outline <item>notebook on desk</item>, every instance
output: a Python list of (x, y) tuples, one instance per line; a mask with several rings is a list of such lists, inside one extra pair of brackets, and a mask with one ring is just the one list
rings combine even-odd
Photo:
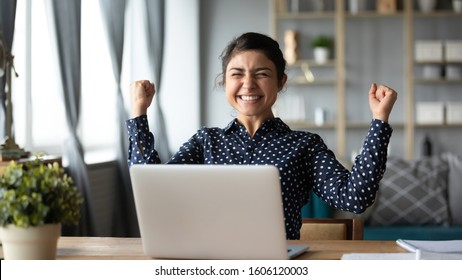
[(275, 166), (222, 165), (135, 165), (130, 168), (130, 173), (141, 237), (145, 254), (153, 258), (186, 259), (287, 259), (295, 257), (307, 250), (307, 245), (287, 245), (285, 232), (279, 174)]

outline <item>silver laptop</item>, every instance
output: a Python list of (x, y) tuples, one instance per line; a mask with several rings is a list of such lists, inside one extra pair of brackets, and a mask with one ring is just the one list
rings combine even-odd
[(182, 259), (287, 259), (295, 257), (308, 249), (306, 245), (287, 245), (285, 232), (279, 174), (275, 166), (239, 165), (135, 165), (130, 168), (130, 173), (143, 248), (146, 255), (155, 258)]

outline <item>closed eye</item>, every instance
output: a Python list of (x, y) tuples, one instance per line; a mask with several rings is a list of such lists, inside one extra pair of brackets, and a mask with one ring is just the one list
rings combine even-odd
[(261, 67), (263, 68), (257, 68), (255, 72), (255, 75), (258, 77), (270, 77), (272, 73), (272, 70), (271, 69), (266, 67)]
[(233, 77), (237, 77), (242, 76), (244, 71), (242, 70), (244, 69), (236, 68), (232, 68), (228, 70), (229, 75)]
[(271, 75), (265, 72), (259, 72), (261, 73), (256, 73), (256, 76), (263, 77), (268, 77)]

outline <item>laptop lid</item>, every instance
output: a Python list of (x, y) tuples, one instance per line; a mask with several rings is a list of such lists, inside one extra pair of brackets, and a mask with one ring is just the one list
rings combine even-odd
[[(155, 258), (204, 259), (285, 259), (289, 258), (285, 235), (282, 201), (278, 170), (275, 166), (239, 165), (135, 165), (130, 168), (130, 172), (137, 214), (144, 251), (146, 255)], [(300, 248), (291, 248), (290, 252), (300, 254)]]

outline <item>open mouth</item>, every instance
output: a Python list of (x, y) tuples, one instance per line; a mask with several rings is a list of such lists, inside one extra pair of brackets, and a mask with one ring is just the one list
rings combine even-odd
[(255, 95), (250, 96), (244, 95), (245, 96), (240, 96), (239, 98), (245, 101), (252, 101), (257, 100), (261, 98), (260, 96), (253, 96)]

